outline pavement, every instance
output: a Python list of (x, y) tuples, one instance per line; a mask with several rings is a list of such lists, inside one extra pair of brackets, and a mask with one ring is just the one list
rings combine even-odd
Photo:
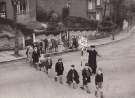
[[(135, 26), (131, 27), (133, 28), (130, 27), (130, 29), (123, 31), (122, 31), (117, 35), (115, 36), (115, 40), (111, 40), (113, 39), (110, 37), (101, 39), (93, 40), (89, 41), (88, 43), (89, 45), (93, 45), (100, 46), (109, 44), (118, 42), (122, 40), (126, 39), (130, 36), (131, 36), (135, 29)], [(16, 57), (12, 54), (14, 54), (14, 51), (4, 51), (0, 52), (0, 63), (4, 63), (8, 62), (13, 61), (24, 59), (26, 58), (26, 50), (20, 50), (19, 52), (21, 56), (20, 57)], [(62, 54), (64, 53), (76, 51), (76, 49), (74, 50), (68, 49), (70, 50), (66, 50), (61, 52), (57, 52), (51, 53), (51, 55)]]

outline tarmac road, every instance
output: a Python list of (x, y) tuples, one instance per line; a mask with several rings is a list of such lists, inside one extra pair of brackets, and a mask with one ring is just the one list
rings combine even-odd
[[(38, 71), (33, 68), (27, 63), (23, 60), (22, 61), (5, 63), (0, 65), (0, 98), (76, 98), (95, 98), (94, 95), (94, 84), (92, 84), (92, 94), (88, 94), (85, 92), (79, 89), (80, 88), (76, 89), (75, 90), (69, 87), (66, 84), (62, 85), (58, 84), (60, 83), (55, 83), (53, 79), (55, 75), (54, 70), (54, 65), (53, 67), (49, 74), (49, 77), (43, 72)], [(103, 56), (100, 58), (98, 58), (98, 66), (103, 68), (104, 74), (104, 92), (105, 98), (134, 98), (135, 96), (135, 66), (135, 34), (128, 39), (124, 40), (117, 43), (112, 44), (97, 48), (97, 51)], [(73, 52), (75, 53), (70, 53), (62, 55), (63, 60), (65, 68), (65, 75), (69, 69), (71, 64), (75, 64), (77, 69), (79, 73), (81, 69), (80, 62), (80, 52)], [(53, 66), (57, 60), (57, 58), (62, 57), (60, 56), (57, 56), (53, 57)], [(84, 57), (84, 59), (83, 63), (87, 62), (87, 52)]]

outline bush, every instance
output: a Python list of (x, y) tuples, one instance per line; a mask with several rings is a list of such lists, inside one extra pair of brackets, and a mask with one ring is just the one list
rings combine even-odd
[(63, 20), (69, 16), (69, 8), (65, 7), (62, 9), (62, 18)]
[(41, 22), (46, 22), (48, 19), (49, 18), (46, 11), (41, 8), (38, 8), (37, 15), (37, 20)]
[(60, 18), (60, 14), (59, 16), (54, 10), (46, 11), (44, 9), (40, 8), (38, 8), (37, 15), (37, 20), (41, 22), (59, 22)]
[(70, 17), (65, 18), (63, 22), (66, 27), (71, 28), (91, 28), (93, 30), (97, 28), (97, 23), (99, 22), (95, 21), (90, 21), (86, 19), (79, 17), (70, 16)]
[(98, 31), (103, 32), (110, 32), (116, 28), (116, 24), (112, 22), (112, 21), (110, 17), (106, 17), (98, 26)]

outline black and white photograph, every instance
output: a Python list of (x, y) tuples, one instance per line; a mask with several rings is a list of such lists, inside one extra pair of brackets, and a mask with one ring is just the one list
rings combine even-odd
[(135, 0), (0, 0), (0, 98), (135, 98)]

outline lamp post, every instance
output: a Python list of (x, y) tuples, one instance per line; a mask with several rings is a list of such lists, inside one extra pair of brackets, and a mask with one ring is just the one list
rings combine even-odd
[(13, 15), (14, 19), (14, 25), (15, 37), (15, 41), (14, 54), (18, 56), (19, 56), (19, 44), (18, 35), (16, 21), (17, 23), (17, 8), (18, 0), (11, 0), (12, 5), (13, 9), (14, 17)]

